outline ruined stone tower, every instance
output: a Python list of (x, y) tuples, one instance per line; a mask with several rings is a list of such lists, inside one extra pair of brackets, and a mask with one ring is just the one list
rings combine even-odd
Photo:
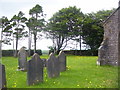
[(111, 65), (115, 66), (113, 65), (118, 65), (119, 62), (118, 62), (120, 58), (120, 2), (119, 0), (119, 5), (117, 9), (111, 14), (103, 24), (104, 28), (104, 34), (103, 43), (102, 41), (101, 45), (98, 50), (98, 57), (97, 64), (100, 65)]

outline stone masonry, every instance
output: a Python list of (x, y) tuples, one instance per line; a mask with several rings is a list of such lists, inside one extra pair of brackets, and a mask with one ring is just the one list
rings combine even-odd
[(120, 45), (119, 47), (120, 43), (120, 37), (119, 39), (120, 35), (120, 0), (119, 3), (119, 7), (113, 12), (111, 16), (108, 17), (106, 21), (105, 21), (103, 25), (104, 27), (104, 34), (103, 43), (102, 41), (101, 45), (98, 50), (98, 57), (97, 64), (100, 65), (114, 65), (112, 66), (118, 65), (119, 57), (120, 49)]

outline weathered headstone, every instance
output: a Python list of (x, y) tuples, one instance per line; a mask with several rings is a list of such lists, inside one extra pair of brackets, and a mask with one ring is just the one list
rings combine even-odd
[(51, 53), (49, 58), (46, 63), (47, 67), (48, 77), (50, 78), (54, 77), (58, 77), (60, 75), (59, 66), (59, 61), (58, 60), (53, 53)]
[(38, 54), (36, 52), (32, 57), (32, 59), (28, 61), (28, 65), (27, 78), (27, 84), (29, 85), (33, 85), (38, 83), (43, 82), (43, 60), (41, 59), (40, 58)]
[(18, 55), (18, 70), (25, 71), (27, 70), (27, 53), (23, 47), (19, 50)]
[(5, 66), (0, 63), (0, 89), (2, 89), (6, 88), (6, 75), (5, 70)]
[(62, 51), (61, 50), (58, 56), (58, 58), (60, 66), (60, 72), (65, 71), (66, 71), (66, 56), (64, 52)]

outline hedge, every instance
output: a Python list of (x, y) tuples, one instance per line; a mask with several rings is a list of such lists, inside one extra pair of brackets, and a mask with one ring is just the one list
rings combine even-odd
[[(13, 56), (14, 52), (13, 54), (14, 50), (2, 50), (2, 56)], [(40, 55), (42, 55), (42, 50), (36, 50), (36, 54), (37, 53)], [(34, 53), (34, 50), (31, 50), (31, 57)], [(25, 51), (28, 52), (28, 50)], [(17, 50), (17, 52), (18, 52), (18, 51)], [(28, 54), (28, 53), (27, 52), (27, 54)]]
[[(98, 56), (98, 50), (80, 50), (82, 51), (78, 50), (63, 50), (65, 54), (70, 55), (75, 55), (88, 56)], [(49, 49), (49, 54), (54, 52), (50, 50)], [(56, 53), (58, 55), (60, 51)]]
[(64, 53), (67, 54), (71, 55), (75, 55), (88, 56), (98, 56), (98, 50), (80, 50), (82, 51), (78, 50), (64, 50)]

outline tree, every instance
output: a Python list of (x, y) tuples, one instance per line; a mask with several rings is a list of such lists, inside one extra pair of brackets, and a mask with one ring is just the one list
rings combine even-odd
[(29, 13), (31, 16), (30, 24), (31, 22), (30, 26), (32, 29), (31, 30), (31, 34), (33, 34), (34, 38), (34, 54), (36, 51), (36, 44), (38, 32), (41, 32), (44, 27), (45, 27), (44, 23), (45, 23), (44, 17), (45, 15), (43, 13), (42, 7), (41, 6), (37, 4), (36, 6), (31, 9), (30, 9)]
[(46, 32), (48, 32), (48, 35), (46, 36), (50, 36), (47, 38), (51, 38), (53, 41), (53, 45), (54, 51), (58, 53), (61, 49), (63, 49), (67, 46), (67, 42), (75, 37), (77, 37), (78, 36), (81, 29), (81, 21), (83, 17), (83, 13), (79, 10), (81, 9), (77, 9), (75, 6), (73, 7), (64, 8), (55, 13), (49, 20), (49, 23), (47, 25)]
[(7, 17), (3, 16), (4, 17), (0, 18), (0, 22), (1, 34), (1, 41), (5, 44), (9, 44), (7, 45), (12, 44), (10, 42), (11, 40), (10, 35), (11, 37), (12, 29), (11, 31), (12, 25), (11, 27), (10, 22)]
[(82, 30), (82, 37), (84, 42), (82, 43), (89, 45), (91, 51), (92, 49), (93, 51), (98, 49), (103, 39), (103, 35), (104, 31), (103, 28), (102, 23), (111, 13), (111, 11), (112, 13), (114, 9), (112, 10), (103, 10), (99, 11), (96, 13), (92, 13), (86, 14), (84, 20)]
[(3, 16), (4, 17), (0, 18), (0, 22), (1, 34), (0, 47), (0, 57), (2, 57), (2, 43), (10, 45), (11, 43), (10, 44), (11, 38), (10, 39), (11, 34), (12, 30), (11, 32), (12, 25), (11, 27), (10, 22), (7, 17)]
[(33, 28), (32, 27), (33, 22), (32, 24), (32, 18), (29, 18), (26, 23), (26, 27), (27, 26), (29, 30), (28, 34), (29, 32), (28, 37), (29, 35), (28, 46), (28, 56), (31, 56), (31, 44), (32, 36), (31, 32)]
[(17, 57), (17, 51), (18, 45), (18, 41), (21, 37), (26, 36), (27, 36), (27, 31), (25, 31), (24, 27), (25, 29), (25, 21), (27, 20), (24, 16), (23, 12), (21, 11), (17, 14), (19, 15), (14, 15), (12, 19), (11, 18), (12, 25), (11, 23), (13, 30), (13, 37), (15, 37), (16, 41), (16, 45), (15, 52), (14, 56)]

